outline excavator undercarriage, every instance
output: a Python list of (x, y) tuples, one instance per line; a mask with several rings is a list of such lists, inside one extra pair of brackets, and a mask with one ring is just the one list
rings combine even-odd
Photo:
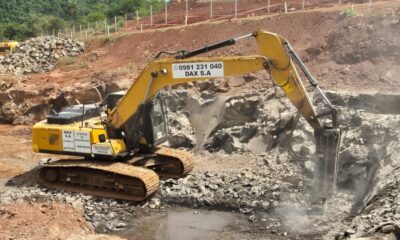
[(125, 200), (142, 201), (157, 191), (159, 187), (159, 177), (164, 178), (179, 178), (188, 174), (193, 168), (194, 164), (193, 157), (190, 153), (180, 150), (162, 147), (150, 154), (138, 154), (133, 158), (126, 161), (111, 162), (102, 160), (75, 160), (71, 159), (52, 162), (46, 164), (40, 169), (39, 178), (41, 183), (46, 186), (52, 188), (63, 189), (74, 192), (81, 192), (106, 197)]

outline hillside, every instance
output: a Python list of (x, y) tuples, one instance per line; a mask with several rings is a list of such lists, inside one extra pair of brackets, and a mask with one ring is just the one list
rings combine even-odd
[(146, 14), (150, 3), (155, 10), (160, 9), (162, 4), (160, 0), (154, 0), (150, 1), (144, 0), (101, 0), (97, 1), (89, 0), (70, 0), (66, 1), (62, 0), (28, 0), (26, 1), (6, 1), (0, 5), (0, 37), (19, 40), (51, 32), (55, 29), (62, 29), (73, 24), (83, 24), (92, 23), (98, 20), (102, 20), (116, 16), (121, 16), (127, 13), (131, 15), (136, 11)]
[[(130, 34), (123, 33), (109, 38), (99, 37), (92, 40), (88, 43), (86, 53), (76, 59), (76, 62), (86, 62), (88, 67), (83, 69), (71, 69), (59, 68), (52, 72), (36, 75), (26, 76), (26, 84), (43, 82), (44, 80), (56, 86), (87, 83), (100, 74), (117, 74), (126, 85), (133, 81), (138, 71), (161, 50), (175, 51), (184, 49), (189, 50), (201, 47), (208, 44), (250, 32), (260, 28), (280, 34), (288, 39), (323, 85), (334, 90), (354, 90), (354, 82), (360, 83), (355, 88), (360, 91), (379, 91), (392, 92), (400, 87), (399, 83), (390, 79), (398, 71), (397, 64), (398, 44), (396, 40), (398, 36), (396, 17), (400, 5), (396, 2), (389, 4), (377, 4), (372, 13), (366, 5), (355, 9), (359, 16), (347, 18), (339, 14), (346, 8), (317, 10), (265, 17), (248, 18), (242, 21), (224, 21), (209, 23)], [(257, 52), (256, 43), (250, 40), (207, 54), (211, 56), (253, 54)], [(371, 28), (371, 33), (367, 32), (364, 28)], [(382, 34), (387, 38), (381, 39)], [(385, 16), (394, 20), (387, 20)], [(393, 11), (395, 15), (391, 16)]]

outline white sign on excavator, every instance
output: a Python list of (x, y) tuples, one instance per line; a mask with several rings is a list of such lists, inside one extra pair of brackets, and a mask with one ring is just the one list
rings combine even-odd
[(206, 78), (223, 77), (224, 75), (224, 63), (222, 62), (193, 62), (191, 63), (184, 63), (172, 64), (173, 77), (174, 79), (187, 78), (197, 78), (202, 77)]

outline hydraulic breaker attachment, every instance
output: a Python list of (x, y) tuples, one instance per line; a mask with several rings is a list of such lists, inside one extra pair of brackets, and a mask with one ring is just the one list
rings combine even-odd
[(329, 199), (334, 195), (336, 190), (337, 174), (338, 167), (339, 149), (341, 137), (341, 130), (338, 128), (321, 128), (314, 131), (316, 142), (316, 149), (315, 154), (316, 158), (316, 164), (314, 172), (314, 178), (316, 185), (316, 192), (318, 196), (324, 199)]
[[(318, 196), (326, 200), (330, 198), (335, 194), (338, 168), (339, 150), (341, 138), (341, 132), (338, 121), (338, 112), (325, 94), (320, 88), (317, 81), (307, 68), (291, 45), (286, 41), (284, 44), (286, 50), (302, 71), (309, 81), (310, 85), (314, 87), (317, 92), (321, 96), (323, 101), (328, 108), (328, 109), (313, 116), (309, 116), (309, 120), (318, 120), (319, 127), (315, 128), (314, 134), (316, 141), (316, 149), (315, 153), (316, 159), (316, 166), (314, 170), (314, 178), (316, 185), (316, 192)], [(319, 119), (330, 115), (332, 127), (325, 127), (320, 123)]]

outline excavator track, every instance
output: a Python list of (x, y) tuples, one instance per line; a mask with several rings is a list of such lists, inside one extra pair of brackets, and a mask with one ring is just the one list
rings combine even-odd
[(154, 171), (162, 178), (180, 178), (185, 176), (193, 170), (194, 164), (194, 159), (192, 154), (186, 151), (165, 147), (161, 147), (156, 149), (153, 153), (149, 154), (142, 154), (137, 156), (130, 161), (133, 165), (145, 167)]
[(83, 160), (60, 160), (55, 162), (49, 163), (41, 168), (39, 174), (39, 180), (45, 187), (61, 189), (74, 192), (79, 192), (116, 199), (126, 200), (141, 201), (147, 198), (157, 191), (159, 187), (159, 177), (154, 171), (124, 163), (118, 162), (97, 161)]
[(138, 154), (132, 159), (122, 162), (112, 162), (106, 161), (65, 159), (45, 164), (40, 170), (39, 175), (39, 179), (42, 185), (50, 188), (63, 189), (68, 191), (85, 193), (105, 197), (124, 200), (141, 201), (147, 198), (157, 191), (159, 187), (159, 177), (166, 178), (179, 178), (185, 176), (193, 169), (194, 165), (193, 155), (188, 152), (180, 150), (163, 147), (156, 149), (152, 154)]

